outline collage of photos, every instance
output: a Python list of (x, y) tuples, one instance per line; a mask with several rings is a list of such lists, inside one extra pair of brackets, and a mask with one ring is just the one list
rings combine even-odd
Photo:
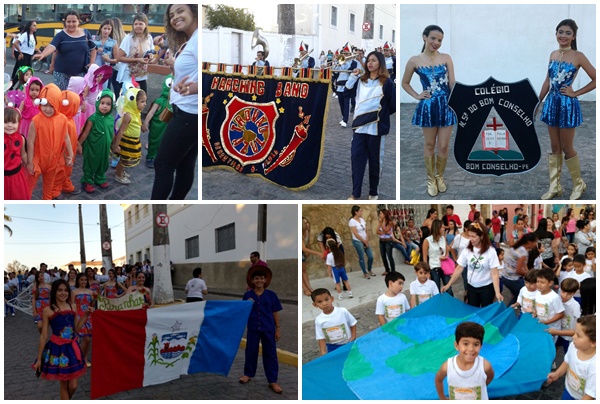
[(317, 400), (596, 400), (596, 126), (597, 4), (411, 4), (407, 1), (372, 4), (229, 2), (197, 4), (4, 4), (4, 329), (4, 400)]

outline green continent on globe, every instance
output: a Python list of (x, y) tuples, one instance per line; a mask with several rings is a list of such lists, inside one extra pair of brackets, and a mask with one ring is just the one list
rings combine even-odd
[(345, 364), (343, 371), (343, 376), (346, 381), (352, 381), (359, 380), (366, 377), (370, 376), (374, 371), (374, 370), (370, 363), (366, 359), (363, 354), (359, 352), (358, 345), (354, 343), (347, 358)]

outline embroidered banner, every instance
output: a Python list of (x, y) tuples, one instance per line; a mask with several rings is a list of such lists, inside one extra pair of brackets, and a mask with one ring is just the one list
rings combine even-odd
[(323, 151), (324, 131), (328, 109), (330, 80), (234, 74), (204, 70), (202, 76), (202, 166), (209, 169), (216, 168), (232, 169), (246, 175), (258, 175), (269, 181), (294, 190), (302, 190), (311, 187), (318, 178)]
[(113, 311), (134, 310), (141, 309), (144, 304), (144, 297), (141, 293), (137, 292), (133, 292), (122, 296), (117, 298), (107, 298), (99, 295), (97, 299), (98, 303), (98, 310)]

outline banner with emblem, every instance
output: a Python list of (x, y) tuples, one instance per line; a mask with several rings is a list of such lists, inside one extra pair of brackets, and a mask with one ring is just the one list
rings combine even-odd
[(142, 309), (145, 303), (144, 296), (140, 293), (136, 291), (136, 292), (126, 294), (122, 296), (115, 298), (109, 298), (101, 296), (97, 296), (97, 309), (100, 310), (110, 311), (133, 310)]
[(260, 176), (269, 181), (293, 190), (303, 190), (313, 185), (318, 178), (323, 153), (324, 135), (328, 106), (330, 82), (327, 78), (311, 78), (311, 71), (296, 78), (234, 73), (214, 72), (203, 70), (202, 81), (202, 166), (207, 169), (223, 168), (237, 171), (242, 174)]

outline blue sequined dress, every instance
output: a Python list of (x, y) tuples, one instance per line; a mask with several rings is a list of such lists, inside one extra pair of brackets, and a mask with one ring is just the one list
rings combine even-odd
[(578, 69), (572, 64), (568, 62), (560, 62), (556, 60), (551, 60), (548, 68), (550, 84), (550, 88), (542, 110), (541, 120), (550, 126), (562, 128), (573, 128), (579, 126), (583, 121), (579, 102), (576, 97), (572, 98), (566, 95), (560, 94), (560, 88), (564, 86), (571, 86), (575, 78)]
[(75, 332), (75, 313), (69, 310), (55, 312), (50, 319), (49, 323), (52, 330), (51, 340), (46, 343), (42, 356), (41, 377), (48, 380), (57, 380), (64, 381), (74, 379), (83, 375), (86, 370), (86, 365), (81, 353), (81, 350), (77, 342)]
[(430, 92), (431, 98), (419, 101), (412, 120), (412, 124), (422, 127), (442, 127), (454, 125), (457, 121), (454, 113), (448, 106), (448, 99), (450, 92), (446, 63), (434, 66), (428, 67), (423, 66), (416, 68), (415, 71), (419, 76), (423, 89)]

